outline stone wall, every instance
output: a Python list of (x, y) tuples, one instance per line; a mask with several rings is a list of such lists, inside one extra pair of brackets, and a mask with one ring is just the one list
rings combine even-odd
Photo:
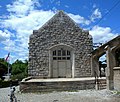
[(49, 76), (49, 48), (57, 44), (61, 44), (62, 43), (70, 46), (74, 48), (75, 60), (75, 66), (74, 73), (75, 77), (86, 77), (91, 76), (91, 61), (92, 43), (92, 37), (90, 36), (88, 31), (85, 31), (80, 28), (79, 27), (71, 18), (67, 16), (64, 12), (60, 11), (44, 25), (38, 30), (34, 30), (32, 35), (30, 36), (29, 47), (29, 64), (28, 73), (30, 76), (47, 77)]
[(91, 89), (95, 89), (95, 80), (84, 80), (82, 81), (64, 81), (50, 82), (51, 81), (47, 82), (39, 82), (41, 81), (37, 82), (21, 82), (20, 87), (20, 91), (23, 92), (45, 92), (60, 91), (75, 91), (82, 90)]
[(115, 89), (120, 91), (120, 67), (114, 67), (114, 89)]

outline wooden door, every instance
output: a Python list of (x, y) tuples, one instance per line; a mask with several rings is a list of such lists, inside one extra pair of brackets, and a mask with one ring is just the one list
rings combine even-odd
[(66, 65), (66, 61), (58, 61), (58, 77), (62, 78), (66, 77), (66, 67), (67, 69)]

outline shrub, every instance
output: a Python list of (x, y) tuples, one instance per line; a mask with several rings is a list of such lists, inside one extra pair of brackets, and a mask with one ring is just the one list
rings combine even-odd
[(3, 88), (13, 86), (17, 86), (19, 84), (18, 80), (14, 80), (4, 81), (0, 80), (0, 88)]
[(26, 75), (23, 71), (23, 73), (20, 73), (12, 76), (11, 78), (12, 80), (16, 80), (16, 78), (19, 82), (20, 81), (24, 78), (27, 77), (27, 73)]
[(11, 86), (10, 85), (10, 81), (2, 81), (1, 79), (0, 84), (0, 88), (3, 88)]

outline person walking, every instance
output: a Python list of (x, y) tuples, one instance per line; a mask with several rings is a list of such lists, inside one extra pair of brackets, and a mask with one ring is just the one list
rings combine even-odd
[(10, 98), (10, 102), (17, 102), (17, 98), (16, 98), (14, 93), (16, 89), (15, 89), (14, 85), (13, 87), (10, 87), (10, 96), (9, 94)]

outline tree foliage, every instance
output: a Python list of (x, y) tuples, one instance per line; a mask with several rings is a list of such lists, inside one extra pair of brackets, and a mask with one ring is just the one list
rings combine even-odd
[(20, 60), (16, 60), (15, 62), (11, 64), (5, 61), (4, 58), (0, 58), (0, 78), (3, 79), (3, 75), (4, 75), (8, 73), (8, 64), (10, 68), (9, 72), (10, 70), (13, 79), (17, 79), (20, 80), (27, 76), (27, 74), (28, 62), (26, 59), (24, 62)]
[(4, 79), (3, 76), (4, 75), (7, 73), (7, 65), (8, 63), (3, 59), (5, 58), (0, 58), (0, 78), (3, 79)]
[(27, 75), (28, 61), (26, 59), (23, 63), (21, 60), (16, 60), (12, 65), (12, 71), (13, 79), (19, 79), (20, 80), (27, 76)]
[(4, 58), (0, 58), (0, 65), (1, 63), (0, 69), (2, 67), (6, 69), (7, 69), (8, 64), (9, 63), (5, 61)]

